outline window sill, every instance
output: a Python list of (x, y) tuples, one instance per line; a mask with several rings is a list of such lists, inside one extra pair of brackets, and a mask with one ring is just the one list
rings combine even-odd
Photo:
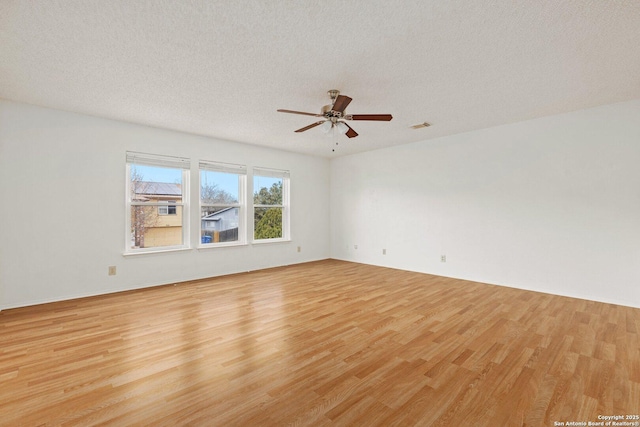
[(220, 243), (202, 244), (197, 246), (196, 249), (199, 250), (205, 250), (218, 248), (231, 247), (247, 246), (249, 245), (245, 242), (232, 242), (228, 243)]
[(193, 250), (187, 247), (183, 248), (177, 248), (153, 250), (144, 250), (128, 252), (124, 252), (122, 255), (125, 257), (134, 256), (154, 254), (168, 253), (175, 252), (184, 252)]
[(291, 239), (287, 238), (279, 238), (277, 239), (269, 239), (255, 240), (251, 242), (252, 244), (259, 245), (275, 243), (288, 243), (292, 241)]

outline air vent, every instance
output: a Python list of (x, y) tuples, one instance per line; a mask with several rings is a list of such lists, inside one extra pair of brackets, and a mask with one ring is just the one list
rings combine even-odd
[(431, 124), (427, 122), (424, 122), (419, 124), (411, 126), (412, 129), (418, 129), (427, 127), (431, 126)]

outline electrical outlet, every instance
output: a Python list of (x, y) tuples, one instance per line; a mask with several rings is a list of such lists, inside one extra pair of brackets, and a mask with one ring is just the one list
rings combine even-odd
[(301, 246), (297, 246), (297, 252), (301, 252)]
[(441, 262), (446, 262), (446, 255), (441, 255)]
[(386, 249), (382, 249), (382, 254), (385, 255), (386, 255)]
[(356, 245), (358, 244), (354, 245), (354, 249), (358, 250), (356, 249), (358, 249), (358, 245)]
[(116, 275), (116, 266), (109, 266), (108, 269), (108, 274), (109, 276), (113, 276)]

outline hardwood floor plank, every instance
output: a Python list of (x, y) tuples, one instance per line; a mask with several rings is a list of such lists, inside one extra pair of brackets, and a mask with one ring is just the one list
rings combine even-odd
[(634, 414), (640, 412), (640, 309), (340, 261), (329, 260), (0, 312), (0, 426), (124, 426), (128, 425), (263, 426), (377, 426), (551, 426), (557, 421), (596, 421), (599, 414)]

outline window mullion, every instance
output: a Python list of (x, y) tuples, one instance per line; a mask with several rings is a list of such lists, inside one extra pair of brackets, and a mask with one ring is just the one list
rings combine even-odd
[(187, 204), (180, 202), (139, 202), (131, 201), (130, 204), (132, 206), (184, 206)]

